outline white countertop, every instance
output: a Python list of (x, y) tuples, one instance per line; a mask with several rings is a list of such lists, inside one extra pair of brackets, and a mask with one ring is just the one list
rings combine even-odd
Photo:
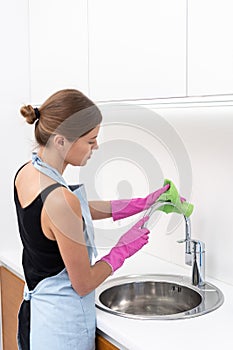
[[(97, 308), (97, 326), (101, 333), (121, 349), (136, 350), (153, 350), (159, 348), (165, 350), (175, 349), (184, 350), (195, 350), (199, 347), (204, 348), (220, 349), (224, 346), (229, 349), (233, 348), (232, 326), (233, 324), (233, 286), (227, 284), (207, 277), (206, 280), (216, 286), (223, 292), (225, 300), (222, 306), (214, 311), (198, 317), (180, 320), (136, 320), (117, 316), (103, 311)], [(147, 273), (164, 274), (178, 274), (187, 275), (191, 274), (190, 268), (171, 264), (141, 251), (126, 261), (124, 265), (110, 278), (118, 277), (122, 275)], [(0, 254), (0, 262), (23, 279), (23, 272), (21, 264), (21, 251), (8, 251)]]
[[(233, 325), (233, 286), (221, 282), (207, 277), (206, 280), (219, 288), (224, 293), (224, 302), (222, 306), (216, 310), (201, 316), (188, 319), (178, 320), (137, 320), (116, 316), (97, 309), (97, 325), (100, 330), (109, 337), (121, 344), (120, 349), (139, 350), (151, 350), (158, 349), (169, 350), (173, 349), (186, 350), (195, 350), (200, 347), (203, 349), (210, 347), (213, 349), (220, 349), (224, 346), (229, 349), (233, 349), (232, 325)], [(180, 274), (188, 276), (191, 275), (191, 267), (182, 267), (175, 265), (141, 252), (132, 257), (110, 278), (114, 278), (122, 275), (148, 273), (163, 274)]]

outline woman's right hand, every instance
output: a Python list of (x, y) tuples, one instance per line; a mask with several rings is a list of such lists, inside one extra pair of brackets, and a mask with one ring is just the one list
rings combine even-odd
[(118, 242), (111, 250), (109, 254), (101, 258), (101, 261), (105, 261), (112, 268), (112, 272), (116, 271), (120, 267), (121, 267), (126, 259), (133, 255), (138, 251), (146, 244), (148, 243), (149, 235), (150, 231), (146, 228), (142, 227), (149, 218), (149, 216), (146, 216), (141, 219), (128, 231), (123, 235), (121, 237)]

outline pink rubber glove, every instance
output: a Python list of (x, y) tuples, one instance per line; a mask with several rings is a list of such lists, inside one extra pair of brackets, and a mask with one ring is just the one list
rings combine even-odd
[(123, 235), (121, 237), (118, 242), (111, 250), (108, 255), (101, 258), (100, 261), (104, 261), (109, 264), (113, 272), (122, 266), (125, 260), (134, 254), (141, 249), (144, 245), (148, 243), (148, 239), (149, 239), (148, 235), (150, 231), (146, 228), (142, 228), (143, 224), (149, 219), (149, 216), (145, 216), (140, 220), (128, 231)]
[(168, 183), (167, 185), (143, 198), (137, 198), (122, 200), (113, 200), (111, 201), (112, 213), (112, 217), (114, 221), (131, 216), (147, 209), (156, 202), (156, 201), (160, 196), (162, 194), (168, 190), (170, 186)]

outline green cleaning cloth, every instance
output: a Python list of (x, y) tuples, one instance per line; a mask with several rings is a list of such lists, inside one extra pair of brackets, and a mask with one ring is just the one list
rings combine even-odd
[[(157, 209), (161, 211), (162, 211), (168, 214), (174, 212), (185, 215), (187, 217), (188, 217), (192, 214), (194, 206), (192, 204), (185, 201), (181, 202), (180, 196), (175, 186), (171, 180), (165, 179), (164, 182), (164, 186), (169, 183), (170, 187), (165, 193), (164, 193), (160, 196), (156, 202), (168, 202), (168, 203), (161, 207)], [(170, 205), (169, 204), (169, 202), (174, 204), (176, 206)]]

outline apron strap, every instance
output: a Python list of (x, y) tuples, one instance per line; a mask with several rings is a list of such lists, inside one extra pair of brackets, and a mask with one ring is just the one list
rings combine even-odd
[[(89, 259), (93, 253), (96, 258), (97, 254), (97, 250), (94, 241), (94, 229), (92, 221), (89, 207), (84, 186), (85, 185), (81, 184), (75, 189), (72, 192), (79, 198), (82, 210), (82, 214), (84, 218), (86, 225), (86, 229), (87, 239), (86, 244), (91, 248), (91, 254), (89, 254)], [(66, 182), (60, 173), (55, 169), (48, 164), (44, 162), (38, 157), (37, 153), (33, 152), (32, 157), (32, 163), (35, 168), (47, 176), (51, 177), (55, 181), (59, 183), (64, 186), (71, 191), (71, 189)]]
[(29, 290), (26, 284), (25, 284), (24, 288), (23, 297), (25, 301), (30, 301), (33, 293), (33, 291), (29, 291)]

